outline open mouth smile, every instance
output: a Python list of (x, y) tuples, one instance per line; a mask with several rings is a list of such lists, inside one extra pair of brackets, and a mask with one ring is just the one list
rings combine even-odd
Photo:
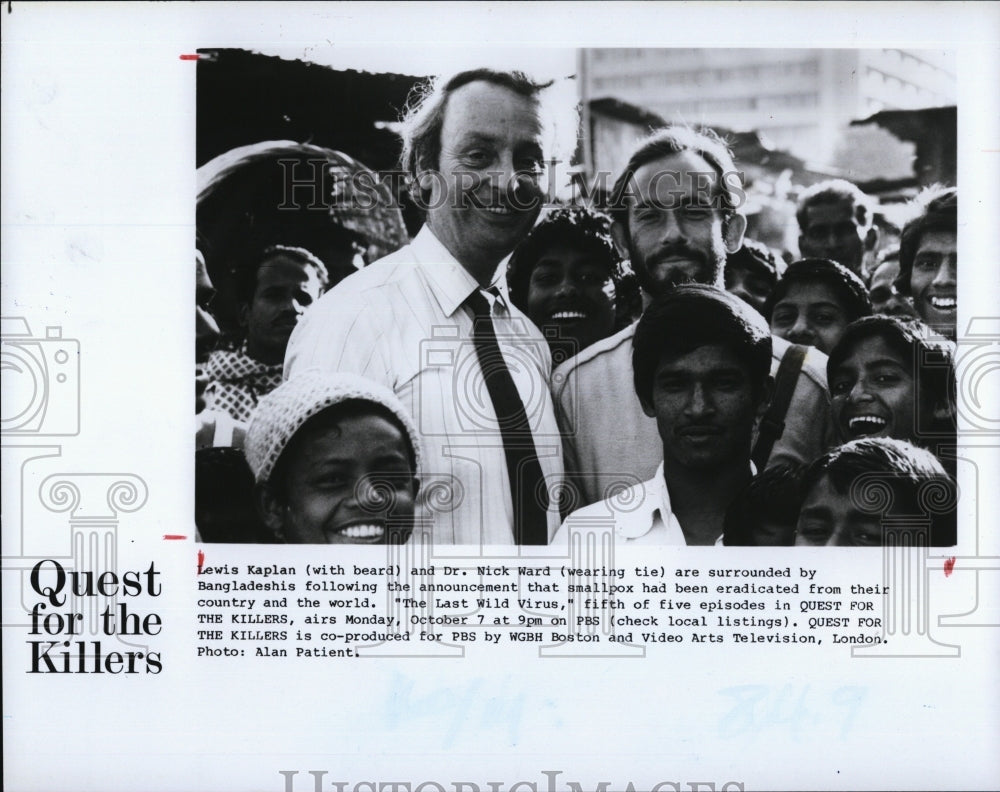
[(885, 429), (888, 424), (887, 420), (881, 417), (873, 415), (860, 415), (849, 419), (847, 423), (849, 431), (853, 434), (859, 436), (863, 436), (875, 434)]
[(375, 544), (380, 542), (384, 539), (386, 532), (385, 525), (380, 523), (355, 523), (328, 532), (328, 534), (334, 534), (349, 539), (354, 542)]
[(932, 296), (928, 298), (928, 300), (932, 307), (939, 311), (954, 311), (957, 307), (957, 301), (955, 297), (948, 297)]

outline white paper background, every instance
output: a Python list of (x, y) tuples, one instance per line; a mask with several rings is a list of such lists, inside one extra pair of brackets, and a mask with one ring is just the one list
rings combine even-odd
[[(324, 48), (379, 48), (387, 68), (424, 74), (445, 66), (447, 49), (467, 63), (470, 49), (605, 46), (755, 46), (940, 48), (958, 50), (962, 276), (960, 329), (969, 317), (998, 315), (998, 44), (1000, 9), (996, 4), (688, 4), (394, 5), (13, 4), (2, 8), (3, 316), (25, 316), (36, 335), (52, 324), (81, 343), (80, 435), (52, 440), (62, 455), (34, 462), (24, 491), (32, 494), (50, 473), (131, 473), (148, 484), (148, 500), (139, 511), (120, 517), (118, 567), (145, 569), (153, 558), (163, 573), (164, 595), (154, 604), (167, 626), (150, 644), (164, 655), (164, 673), (131, 677), (28, 675), (24, 629), (4, 628), (4, 785), (11, 790), (284, 790), (279, 770), (299, 770), (294, 789), (313, 789), (307, 770), (328, 770), (327, 782), (435, 782), (451, 790), (455, 782), (532, 782), (547, 790), (545, 771), (564, 771), (557, 782), (646, 791), (661, 782), (743, 782), (746, 788), (994, 788), (999, 782), (998, 627), (936, 630), (936, 637), (962, 647), (958, 659), (864, 660), (793, 646), (746, 650), (684, 644), (643, 660), (537, 659), (534, 649), (469, 647), (464, 659), (198, 662), (194, 656), (194, 543), (162, 541), (163, 533), (193, 533), (191, 410), (195, 64), (178, 58), (201, 47), (241, 47), (305, 58)], [(4, 464), (4, 625), (24, 623), (20, 578), (11, 557), (66, 553), (66, 519), (19, 497), (19, 466)], [(871, 584), (881, 581), (880, 556), (791, 550), (734, 561), (704, 551), (665, 548), (653, 557), (667, 566), (756, 564), (820, 567), (830, 580)], [(946, 586), (935, 581), (935, 615), (969, 610), (977, 592), (996, 617), (998, 573), (964, 574), (962, 561)], [(342, 549), (272, 547), (230, 549), (208, 546), (208, 563), (339, 561)], [(980, 546), (968, 529), (959, 555), (997, 554), (994, 483), (980, 483), (980, 502), (963, 503), (965, 525), (980, 521)], [(774, 708), (743, 722), (732, 712), (739, 686), (758, 686)], [(416, 45), (427, 53), (409, 66), (393, 54)], [(804, 701), (806, 717), (790, 722), (788, 699)], [(650, 553), (635, 559), (619, 553), (621, 566), (650, 562)], [(861, 702), (851, 722), (844, 701), (852, 695)], [(375, 565), (381, 557), (358, 550), (353, 557)]]

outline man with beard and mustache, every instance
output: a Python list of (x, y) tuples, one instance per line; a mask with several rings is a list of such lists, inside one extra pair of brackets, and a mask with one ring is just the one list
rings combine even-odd
[[(740, 248), (747, 221), (738, 211), (745, 195), (730, 152), (714, 132), (674, 126), (656, 132), (639, 144), (612, 190), (614, 238), (640, 280), (646, 303), (680, 283), (695, 282), (723, 288), (726, 255)], [(579, 501), (563, 503), (564, 510), (602, 500), (616, 488), (650, 480), (663, 457), (655, 420), (645, 413), (632, 386), (632, 341), (636, 328), (634, 324), (595, 344), (557, 368), (553, 375), (553, 389), (564, 438), (564, 455), (568, 479), (575, 486)], [(771, 451), (754, 452), (758, 466), (782, 462), (806, 464), (828, 447), (830, 405), (825, 376), (826, 356), (810, 348), (798, 366), (786, 366), (788, 373), (777, 375), (785, 353), (793, 347), (781, 339), (773, 339), (772, 372), (777, 377), (779, 390), (792, 390), (786, 412), (775, 419), (773, 431), (765, 416), (769, 438), (778, 437)], [(674, 332), (685, 334), (689, 329), (680, 325)]]
[(543, 88), (524, 74), (482, 68), (435, 80), (409, 109), (403, 121), (402, 168), (408, 176), (410, 192), (426, 214), (426, 223), (410, 244), (352, 275), (321, 300), (292, 334), (285, 360), (285, 377), (289, 380), (310, 369), (360, 374), (392, 390), (414, 418), (426, 453), (417, 505), (418, 537), (430, 524), (435, 544), (546, 544), (559, 525), (559, 511), (550, 508), (547, 485), (556, 486), (562, 479), (561, 445), (548, 384), (552, 361), (543, 336), (510, 301), (501, 263), (532, 228), (541, 208), (540, 180), (553, 116)]

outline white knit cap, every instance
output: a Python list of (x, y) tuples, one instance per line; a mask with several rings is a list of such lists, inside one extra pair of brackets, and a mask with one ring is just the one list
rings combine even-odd
[(391, 390), (369, 379), (351, 373), (324, 373), (318, 370), (308, 370), (283, 383), (261, 399), (254, 413), (246, 435), (244, 453), (257, 482), (264, 482), (269, 478), (279, 457), (296, 432), (311, 417), (330, 407), (349, 400), (361, 400), (375, 403), (389, 410), (400, 422), (405, 429), (413, 449), (418, 470), (421, 456), (420, 438), (413, 420), (403, 405)]

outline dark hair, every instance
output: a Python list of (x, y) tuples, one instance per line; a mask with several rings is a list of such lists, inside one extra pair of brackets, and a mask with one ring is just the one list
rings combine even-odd
[(447, 78), (435, 78), (415, 87), (409, 98), (401, 120), (402, 148), (399, 165), (409, 181), (411, 193), (418, 197), (417, 177), (422, 170), (436, 170), (439, 166), (442, 132), (448, 100), (454, 91), (470, 83), (482, 81), (506, 88), (524, 97), (537, 99), (542, 91), (551, 86), (553, 82), (537, 83), (522, 71), (503, 71), (486, 68), (479, 68), (460, 72)]
[(799, 198), (796, 209), (796, 218), (801, 232), (806, 232), (808, 223), (807, 211), (810, 206), (835, 203), (846, 200), (851, 202), (854, 216), (861, 227), (866, 229), (872, 225), (874, 216), (872, 199), (851, 182), (841, 179), (832, 179), (815, 184), (803, 192)]
[(623, 171), (616, 180), (611, 193), (609, 207), (612, 217), (624, 227), (628, 229), (628, 206), (625, 199), (630, 193), (630, 186), (634, 178), (635, 172), (650, 162), (689, 150), (701, 156), (713, 169), (719, 177), (719, 185), (724, 211), (734, 212), (741, 206), (745, 198), (742, 188), (742, 173), (738, 185), (731, 184), (732, 174), (737, 174), (733, 156), (725, 141), (711, 128), (694, 129), (684, 125), (674, 125), (657, 130), (640, 142), (630, 157)]
[[(860, 319), (848, 325), (838, 342), (830, 352), (827, 363), (827, 381), (831, 382), (836, 370), (860, 342), (868, 338), (879, 337), (904, 361), (911, 362), (914, 381), (917, 385), (918, 408), (916, 434), (918, 438), (931, 440), (936, 436), (946, 440), (954, 437), (956, 430), (954, 407), (956, 403), (955, 344), (937, 334), (927, 325), (916, 319), (895, 316), (877, 315)], [(945, 419), (934, 417), (935, 408), (941, 405), (951, 405), (950, 418)]]
[(775, 465), (757, 474), (729, 506), (724, 519), (724, 536), (723, 543), (727, 546), (753, 546), (757, 544), (756, 533), (765, 522), (773, 522), (789, 528), (789, 545), (794, 543), (794, 530), (800, 508), (800, 488), (804, 465), (788, 463)]
[(702, 346), (718, 344), (733, 349), (750, 369), (755, 395), (762, 394), (770, 372), (772, 350), (770, 330), (759, 313), (734, 295), (716, 287), (700, 284), (686, 284), (669, 289), (650, 304), (638, 322), (633, 339), (633, 369), (635, 390), (641, 402), (650, 404), (655, 371), (662, 359), (684, 355)]
[[(938, 459), (930, 452), (904, 441), (891, 438), (861, 438), (835, 448), (817, 459), (807, 467), (802, 479), (801, 500), (804, 504), (809, 492), (825, 475), (837, 493), (857, 500), (859, 506), (868, 512), (885, 511), (893, 504), (901, 506), (904, 514), (917, 516), (929, 513), (931, 525), (929, 539), (929, 546), (950, 546), (956, 543), (955, 507), (957, 496), (955, 484)], [(865, 476), (865, 480), (858, 482), (860, 476)]]
[(750, 238), (744, 237), (741, 248), (733, 253), (727, 253), (726, 269), (741, 268), (765, 278), (772, 289), (776, 283), (778, 278), (777, 261), (774, 254), (768, 246)]
[(526, 305), (531, 276), (538, 261), (549, 248), (558, 244), (564, 244), (591, 252), (594, 260), (604, 264), (616, 288), (616, 330), (622, 329), (633, 321), (641, 312), (641, 296), (637, 280), (618, 252), (610, 233), (611, 220), (606, 214), (587, 207), (567, 206), (555, 210), (544, 217), (515, 249), (510, 259), (507, 270), (507, 281), (512, 302), (524, 311)]
[(922, 238), (926, 232), (937, 231), (957, 233), (957, 189), (937, 187), (929, 189), (915, 199), (915, 203), (923, 208), (919, 214), (906, 223), (901, 233), (899, 255), (900, 270), (894, 284), (898, 292), (903, 295), (911, 295), (910, 285), (913, 263)]
[(241, 450), (230, 447), (210, 447), (197, 450), (195, 454), (195, 522), (202, 540), (207, 542), (244, 543), (274, 543), (278, 540), (260, 519), (254, 507), (254, 477)]
[(365, 399), (356, 398), (343, 401), (326, 408), (312, 416), (298, 428), (282, 450), (267, 481), (267, 485), (282, 499), (287, 498), (287, 469), (291, 460), (298, 452), (300, 446), (306, 438), (336, 425), (347, 419), (362, 416), (374, 415), (386, 420), (399, 430), (404, 440), (408, 462), (412, 471), (416, 472), (416, 455), (407, 428), (391, 410), (381, 404)]
[(296, 260), (305, 265), (314, 269), (320, 282), (321, 293), (325, 292), (329, 285), (330, 279), (328, 269), (322, 261), (308, 250), (302, 247), (285, 245), (271, 245), (259, 252), (255, 259), (254, 266), (244, 268), (236, 273), (241, 303), (248, 304), (252, 302), (256, 291), (258, 277), (264, 262), (280, 254)]
[(829, 259), (810, 258), (796, 261), (790, 264), (778, 280), (765, 305), (764, 312), (769, 321), (777, 303), (786, 297), (792, 285), (800, 283), (821, 283), (830, 287), (835, 293), (846, 313), (849, 322), (862, 317), (871, 316), (872, 306), (868, 290), (863, 281), (854, 273), (842, 265)]

